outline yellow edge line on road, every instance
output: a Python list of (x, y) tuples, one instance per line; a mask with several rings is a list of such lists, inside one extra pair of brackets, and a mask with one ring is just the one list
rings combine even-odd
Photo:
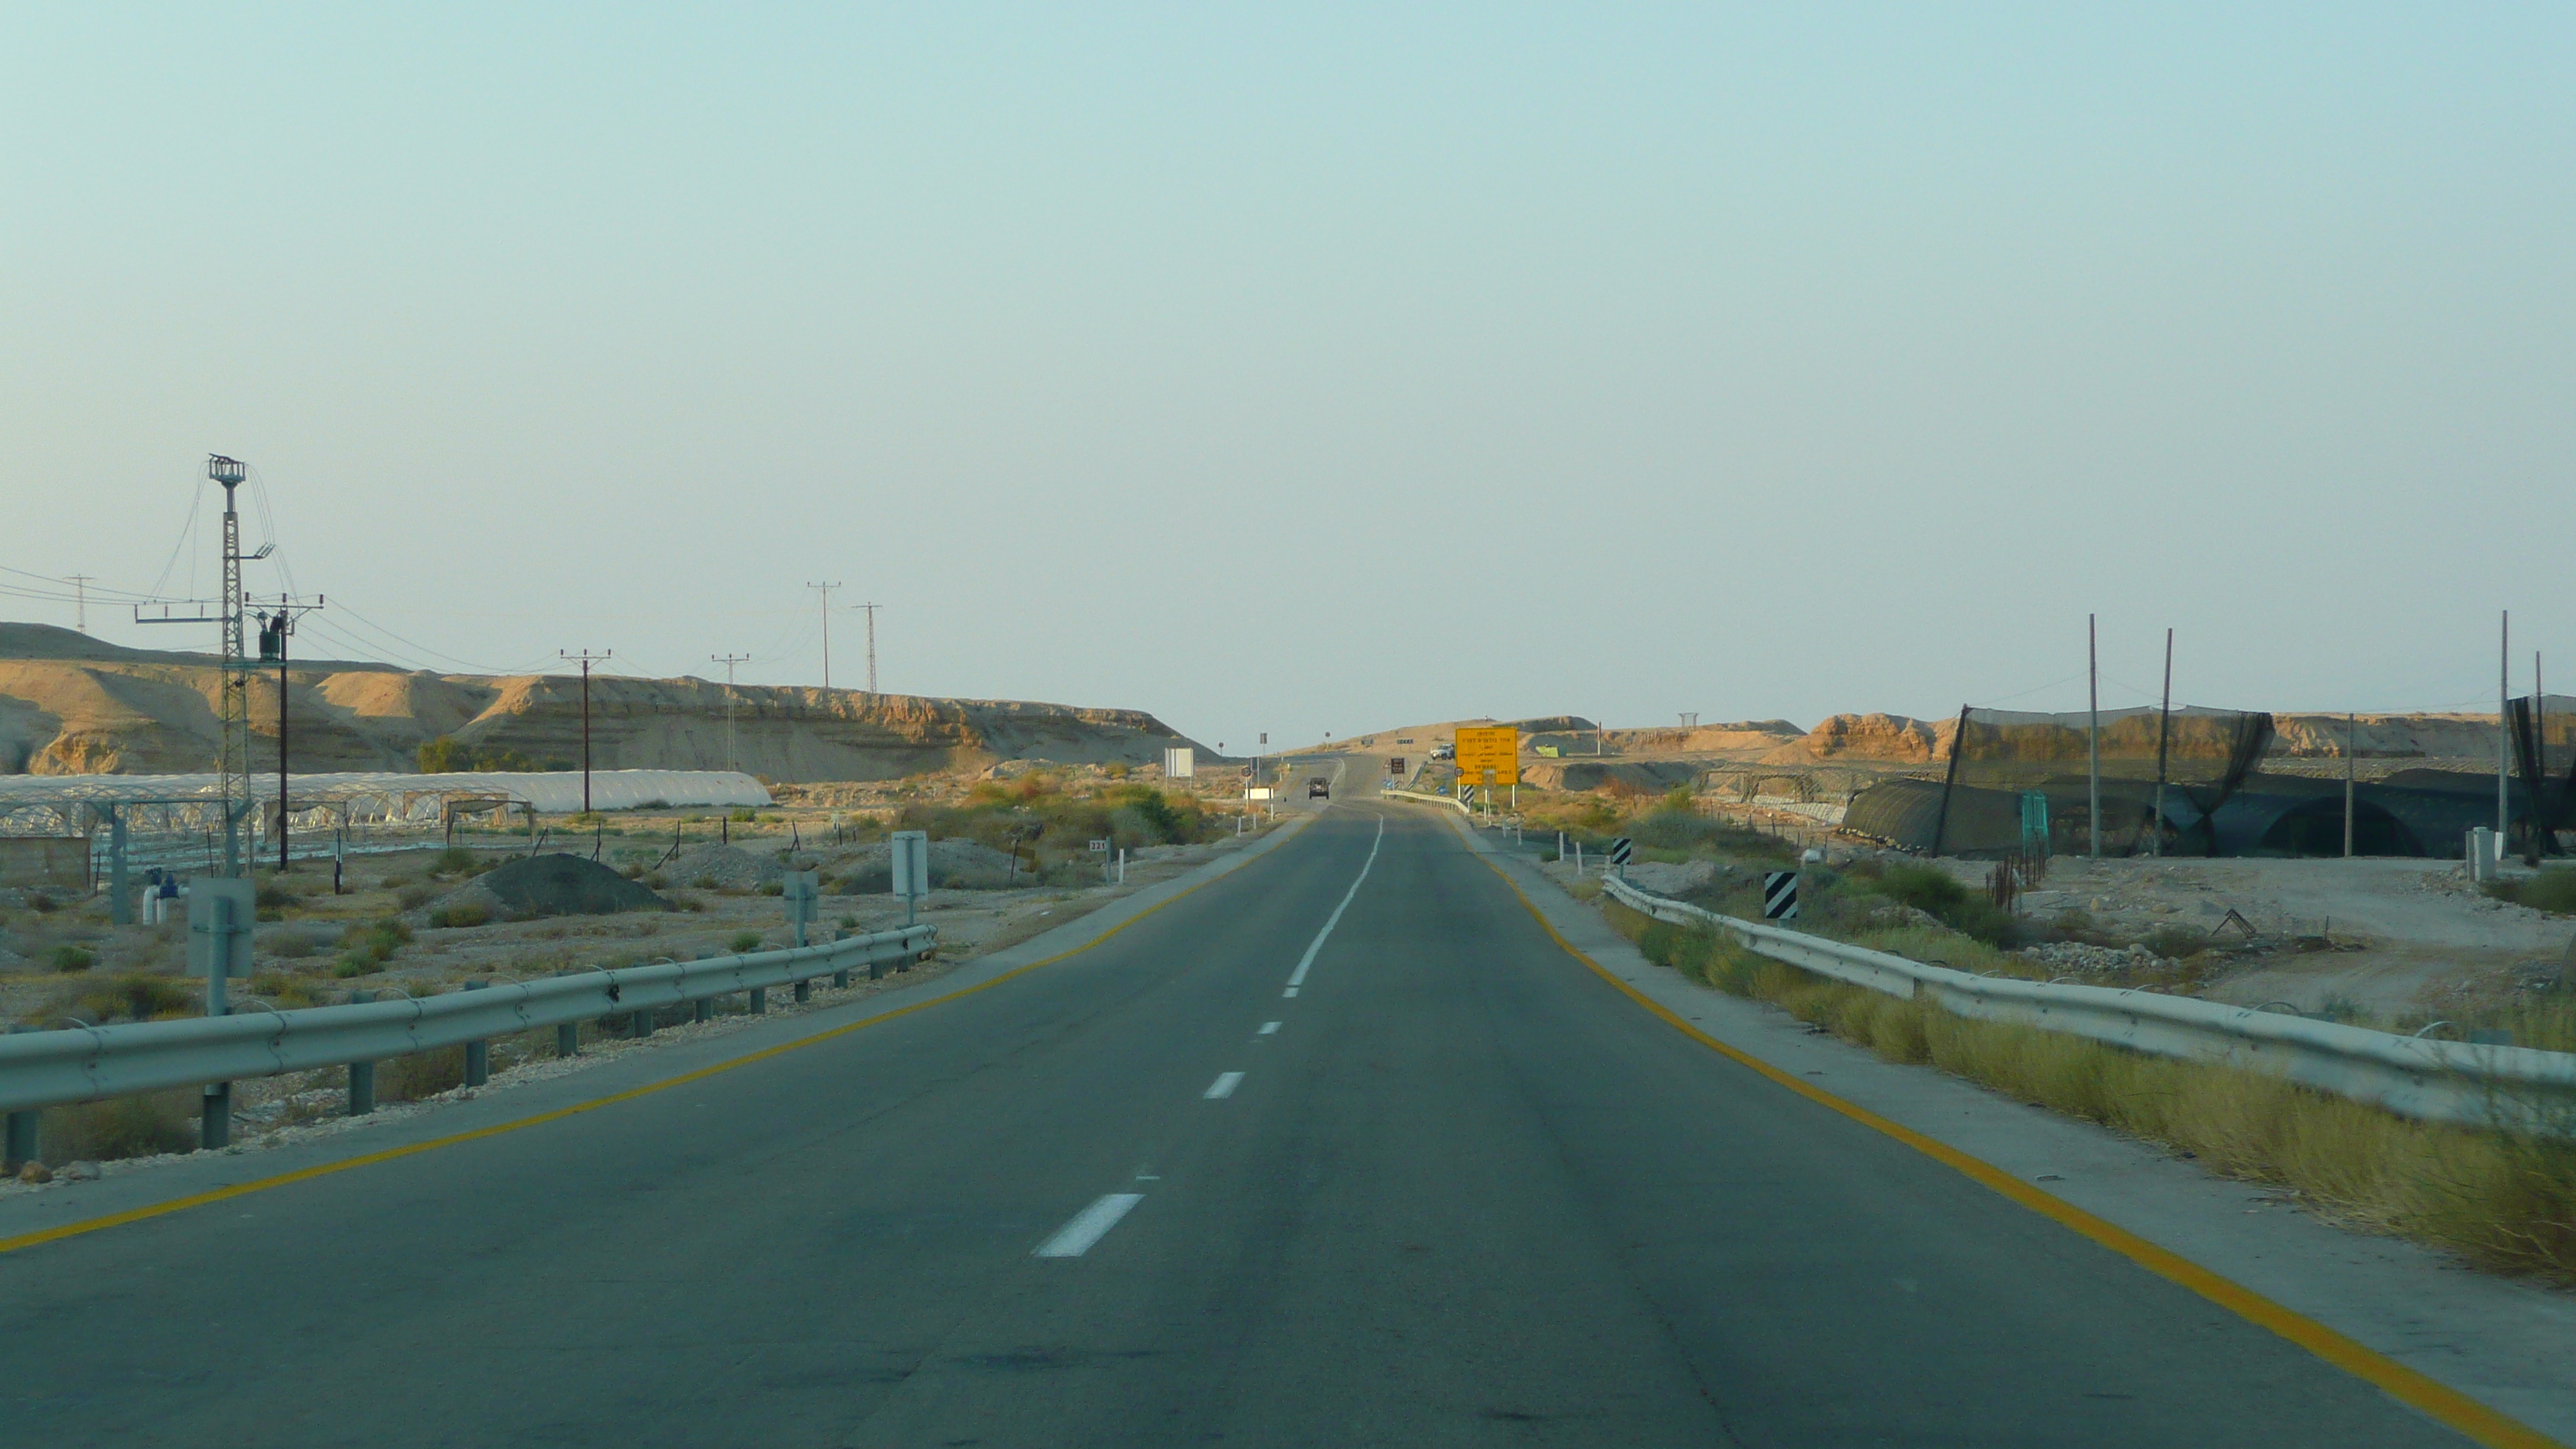
[(1982, 1160), (1880, 1116), (1707, 1035), (1612, 973), (1567, 940), (1500, 866), (1479, 852), (1477, 857), (1497, 874), (1557, 945), (1625, 995), (1695, 1041), (1803, 1097), (1916, 1150), (1976, 1182), (2301, 1347), (2491, 1449), (2566, 1449), (2562, 1444), (2484, 1404), (2148, 1240), (2031, 1185)]
[(975, 994), (1081, 953), (1225, 876), (1215, 876), (1191, 886), (1121, 922), (1081, 945), (1002, 973), (980, 983), (668, 1079), (520, 1119), (216, 1189), (126, 1211), (0, 1239), (1, 1254), (179, 1212), (362, 1167), (535, 1127), (695, 1082)]

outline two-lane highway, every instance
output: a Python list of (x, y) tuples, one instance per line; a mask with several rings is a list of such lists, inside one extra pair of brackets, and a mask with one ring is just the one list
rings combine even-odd
[(1893, 1141), (1713, 1054), (1609, 987), (1552, 941), (1501, 880), (1426, 810), (1340, 803), (1279, 850), (1050, 967), (864, 1030), (579, 1116), (0, 1255), (0, 1422), (41, 1444), (1145, 1445), (1150, 1444), (2427, 1445), (2465, 1442), (2342, 1372)]

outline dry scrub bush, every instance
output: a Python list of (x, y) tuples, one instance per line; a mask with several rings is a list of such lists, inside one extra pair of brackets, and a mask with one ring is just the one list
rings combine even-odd
[(464, 1078), (464, 1046), (456, 1045), (390, 1059), (379, 1064), (377, 1082), (378, 1099), (388, 1102), (416, 1101), (460, 1086)]
[(193, 1114), (192, 1089), (181, 1089), (44, 1109), (39, 1120), (39, 1151), (49, 1162), (100, 1161), (188, 1151), (197, 1145), (198, 1133)]
[(1613, 903), (1605, 913), (1649, 958), (1722, 990), (1770, 1003), (1893, 1061), (1931, 1064), (2024, 1101), (2126, 1131), (2181, 1150), (2222, 1175), (2289, 1187), (2331, 1219), (2444, 1247), (2486, 1267), (2576, 1283), (2576, 1144), (2528, 1135), (2418, 1123), (2275, 1078), (2214, 1065), (2145, 1056), (2073, 1036), (1960, 1017), (1926, 1001), (1901, 999), (1812, 976), (1753, 954), (1724, 935), (1657, 922)]

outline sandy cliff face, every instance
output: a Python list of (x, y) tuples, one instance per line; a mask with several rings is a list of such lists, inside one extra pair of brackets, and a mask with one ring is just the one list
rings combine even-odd
[[(748, 686), (733, 692), (730, 746), (725, 686), (693, 679), (593, 678), (590, 693), (592, 763), (596, 768), (745, 769), (781, 781), (886, 779), (930, 769), (1022, 758), (1082, 763), (1159, 763), (1164, 747), (1190, 743), (1143, 711)], [(219, 672), (207, 657), (130, 651), (44, 625), (0, 625), (0, 773), (152, 773), (211, 770), (218, 746)], [(290, 763), (295, 770), (411, 770), (420, 744), (442, 736), (547, 760), (578, 760), (582, 741), (582, 687), (577, 677), (435, 675), (377, 665), (321, 662), (291, 665), (287, 685)], [(255, 759), (275, 759), (279, 685), (273, 669), (253, 676), (250, 693)]]
[(1946, 755), (1950, 739), (1955, 732), (1955, 721), (1928, 722), (1911, 717), (1874, 712), (1831, 716), (1801, 738), (1764, 757), (1766, 764), (1842, 760), (1918, 765)]

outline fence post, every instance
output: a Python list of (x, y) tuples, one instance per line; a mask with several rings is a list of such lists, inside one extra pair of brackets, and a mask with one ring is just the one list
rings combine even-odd
[(357, 1061), (348, 1064), (347, 1115), (354, 1117), (368, 1115), (375, 1109), (376, 1062), (370, 1061)]

